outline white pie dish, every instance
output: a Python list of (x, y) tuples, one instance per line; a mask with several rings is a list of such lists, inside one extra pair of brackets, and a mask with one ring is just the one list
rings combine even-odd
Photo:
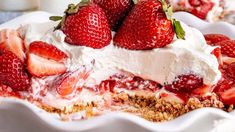
[[(63, 122), (59, 120), (56, 115), (49, 114), (40, 109), (33, 105), (25, 101), (18, 100), (6, 98), (0, 98), (1, 102), (0, 107), (0, 131), (27, 131), (31, 130), (36, 131), (100, 131), (146, 131), (146, 130), (151, 131), (196, 131), (200, 129), (200, 131), (209, 131), (212, 127), (213, 121), (216, 120), (226, 118), (235, 119), (234, 112), (230, 113), (225, 112), (217, 109), (211, 108), (203, 108), (186, 114), (174, 120), (164, 123), (152, 123), (143, 119), (130, 114), (122, 113), (112, 113), (84, 121), (70, 122)], [(218, 23), (210, 24), (203, 21), (187, 13), (181, 12), (175, 14), (175, 17), (189, 25), (196, 27), (204, 33), (211, 33), (216, 32), (223, 33), (235, 39), (235, 28), (233, 25), (222, 22)], [(48, 18), (51, 14), (44, 12), (36, 12), (22, 16), (2, 25), (0, 25), (0, 29), (7, 28), (15, 28), (22, 24), (30, 23), (35, 22), (43, 22), (48, 21)], [(27, 125), (28, 122), (31, 125)]]

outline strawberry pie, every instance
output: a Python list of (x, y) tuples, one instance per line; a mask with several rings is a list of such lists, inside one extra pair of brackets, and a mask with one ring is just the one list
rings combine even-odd
[(169, 1), (173, 6), (175, 11), (186, 11), (193, 14), (194, 15), (201, 19), (206, 20), (210, 22), (214, 22), (220, 20), (224, 17), (224, 15), (226, 12), (225, 2), (228, 2), (225, 0), (169, 0)]
[(131, 0), (104, 0), (100, 1), (96, 0), (92, 0), (88, 2), (85, 0), (78, 4), (70, 4), (66, 10), (64, 16), (53, 16), (49, 18), (52, 20), (44, 23), (32, 23), (23, 25), (17, 29), (5, 29), (0, 31), (0, 96), (5, 97), (12, 97), (28, 101), (49, 112), (59, 114), (62, 120), (75, 120), (86, 119), (95, 116), (115, 111), (131, 113), (144, 118), (150, 121), (157, 122), (171, 120), (183, 114), (198, 108), (207, 107), (213, 107), (229, 111), (233, 110), (233, 104), (235, 104), (235, 48), (235, 41), (221, 34), (207, 34), (203, 35), (200, 31), (181, 22), (172, 17), (172, 8), (163, 0), (143, 0), (139, 1)]

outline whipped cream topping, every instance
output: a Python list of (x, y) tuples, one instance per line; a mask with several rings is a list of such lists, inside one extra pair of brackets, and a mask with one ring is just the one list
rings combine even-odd
[[(178, 75), (192, 73), (202, 77), (206, 85), (215, 85), (221, 77), (221, 73), (218, 69), (219, 65), (215, 56), (211, 54), (214, 48), (206, 44), (206, 42), (202, 34), (196, 29), (190, 27), (182, 23), (182, 25), (186, 33), (185, 40), (176, 39), (169, 45), (163, 48), (141, 51), (143, 50), (129, 50), (117, 47), (111, 41), (111, 44), (101, 49), (95, 49), (88, 47), (70, 45), (64, 42), (65, 36), (63, 32), (58, 30), (53, 32), (53, 27), (57, 24), (53, 22), (47, 22), (49, 23), (39, 24), (36, 23), (23, 26), (19, 29), (20, 33), (25, 39), (26, 48), (33, 41), (41, 40), (54, 45), (58, 48), (70, 55), (70, 59), (66, 64), (69, 70), (74, 70), (78, 68), (82, 65), (89, 65), (93, 60), (94, 64), (93, 70), (85, 85), (90, 87), (95, 85), (115, 74), (122, 72), (127, 72), (143, 78), (155, 81), (163, 85), (166, 83), (172, 83)], [(86, 97), (85, 100), (92, 101), (103, 100), (102, 97), (92, 95), (88, 97), (89, 94), (80, 94), (84, 96), (73, 97), (73, 100), (63, 99), (59, 99), (56, 95), (56, 91), (52, 91), (42, 98), (43, 102), (52, 106), (61, 108), (82, 100), (81, 97)], [(49, 80), (47, 78), (39, 80), (44, 83)], [(33, 89), (36, 89), (33, 84)]]
[[(196, 29), (190, 27), (182, 23), (182, 25), (186, 33), (185, 40), (176, 39), (169, 45), (163, 48), (141, 51), (143, 50), (129, 50), (117, 47), (111, 41), (111, 44), (101, 49), (94, 49), (89, 47), (81, 46), (76, 46), (67, 44), (64, 40), (65, 36), (62, 31), (56, 30), (58, 31), (53, 32), (53, 23), (47, 23), (43, 24), (31, 24), (21, 28), (20, 30), (25, 33), (25, 42), (27, 46), (33, 41), (37, 40), (41, 40), (52, 44), (69, 54), (71, 58), (70, 62), (67, 65), (70, 70), (74, 70), (80, 65), (86, 65), (95, 60), (94, 71), (91, 75), (92, 80), (95, 80), (97, 85), (101, 81), (118, 72), (123, 71), (131, 73), (141, 77), (145, 79), (149, 79), (157, 82), (161, 84), (170, 83), (178, 76), (183, 74), (194, 73), (204, 78), (204, 84), (211, 85), (216, 84), (221, 77), (221, 74), (218, 68), (218, 63), (216, 57), (210, 54), (214, 48), (206, 44), (206, 42), (202, 34)], [(43, 28), (44, 32), (41, 30)]]

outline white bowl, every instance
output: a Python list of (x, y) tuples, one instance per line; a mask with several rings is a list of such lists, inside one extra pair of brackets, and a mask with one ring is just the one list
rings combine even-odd
[[(131, 114), (115, 112), (104, 115), (87, 120), (83, 121), (77, 121), (65, 122), (61, 121), (57, 115), (48, 113), (41, 109), (25, 101), (16, 99), (8, 98), (0, 98), (0, 132), (22, 132), (29, 131), (40, 132), (45, 131), (56, 132), (60, 131), (62, 132), (66, 131), (70, 132), (91, 131), (101, 132), (110, 131), (114, 132), (129, 131), (134, 131), (139, 132), (146, 131), (169, 132), (208, 132), (213, 128), (214, 120), (227, 119), (234, 121), (235, 119), (235, 111), (228, 113), (218, 109), (212, 108), (202, 108), (188, 113), (181, 116), (174, 120), (168, 122), (162, 123), (153, 123), (139, 117), (135, 116)], [(235, 26), (223, 22), (211, 24), (205, 22), (187, 13), (181, 12), (175, 14), (175, 18), (179, 19), (192, 26), (197, 27), (204, 33), (223, 33), (235, 39)], [(35, 12), (17, 18), (4, 24), (0, 25), (0, 29), (7, 28), (16, 28), (23, 24), (35, 22), (44, 22), (49, 21), (48, 17), (53, 15), (45, 12)], [(233, 124), (229, 129), (235, 131)]]
[(34, 9), (38, 7), (38, 0), (1, 0), (0, 3), (0, 10), (11, 11), (21, 11)]

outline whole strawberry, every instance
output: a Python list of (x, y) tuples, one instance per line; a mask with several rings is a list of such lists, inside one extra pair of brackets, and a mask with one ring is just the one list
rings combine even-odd
[(133, 0), (92, 0), (93, 2), (97, 4), (104, 10), (109, 21), (109, 23), (111, 27), (111, 29), (115, 30), (119, 27), (126, 16), (133, 6), (134, 5)]
[[(70, 4), (68, 8), (65, 12), (65, 16), (62, 19), (62, 21), (58, 27), (56, 28), (61, 28), (61, 29), (64, 33), (66, 36), (65, 41), (70, 44), (84, 46), (86, 46), (94, 48), (102, 48), (110, 44), (111, 38), (111, 32), (109, 24), (107, 18), (103, 9), (96, 4), (87, 2), (86, 3), (85, 0), (78, 4), (79, 5)], [(62, 18), (61, 17), (52, 17), (49, 19), (54, 20), (58, 20)]]
[(27, 74), (23, 63), (15, 54), (10, 51), (6, 50), (0, 50), (0, 84), (6, 85), (12, 88), (13, 90), (18, 91), (23, 91), (27, 90), (30, 86), (30, 80)]
[(172, 7), (170, 7), (166, 4), (164, 0), (161, 2), (157, 0), (148, 0), (146, 1), (141, 1), (136, 4), (128, 15), (123, 23), (123, 24), (117, 32), (114, 38), (114, 42), (117, 46), (133, 50), (145, 50), (164, 47), (172, 42), (174, 37), (176, 31), (176, 33), (178, 38), (184, 38), (184, 34), (185, 34), (179, 22), (174, 19), (171, 18), (172, 12)]

